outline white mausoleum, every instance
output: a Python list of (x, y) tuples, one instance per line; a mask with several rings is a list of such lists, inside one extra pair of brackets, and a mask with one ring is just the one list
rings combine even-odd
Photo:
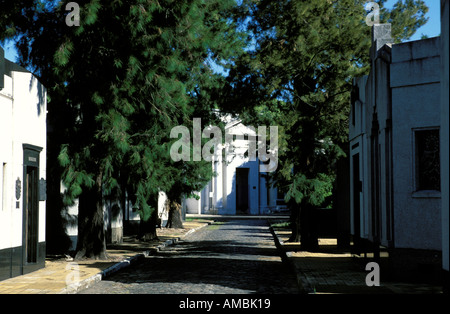
[[(200, 199), (191, 198), (185, 199), (186, 213), (191, 214), (247, 215), (263, 215), (287, 210), (283, 197), (277, 193), (277, 189), (268, 183), (268, 172), (261, 171), (263, 163), (258, 157), (252, 159), (249, 150), (249, 144), (252, 139), (257, 142), (257, 129), (243, 125), (239, 119), (233, 119), (229, 116), (223, 117), (226, 121), (225, 132), (232, 140), (229, 146), (225, 146), (214, 155), (211, 164), (215, 175), (204, 189), (197, 193)], [(266, 133), (269, 134), (269, 127), (267, 127)], [(257, 148), (260, 143), (256, 143)]]
[(390, 24), (375, 24), (373, 28), (372, 47), (370, 53), (372, 63), (369, 75), (354, 79), (350, 119), (349, 142), (350, 140), (351, 227), (356, 253), (365, 253), (373, 251), (378, 258), (389, 255), (389, 264), (394, 273), (399, 274), (404, 271), (411, 271), (424, 278), (428, 278), (438, 273), (441, 267), (442, 236), (441, 215), (442, 208), (441, 198), (449, 193), (441, 188), (442, 173), (440, 155), (445, 146), (440, 140), (443, 135), (441, 127), (441, 45), (439, 37), (397, 44), (393, 44)]
[(33, 74), (4, 58), (4, 50), (0, 47), (0, 280), (24, 274), (35, 270), (44, 267), (46, 251), (45, 227), (46, 203), (46, 116), (47, 112), (46, 89)]

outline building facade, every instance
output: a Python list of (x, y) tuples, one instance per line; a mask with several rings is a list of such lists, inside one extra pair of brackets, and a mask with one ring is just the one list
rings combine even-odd
[(448, 294), (449, 282), (449, 208), (450, 210), (449, 201), (449, 154), (449, 15), (450, 5), (449, 0), (441, 0), (441, 68), (441, 127), (441, 131), (440, 135), (441, 147), (440, 151), (441, 155), (441, 184), (442, 218), (442, 263), (444, 283), (444, 289)]
[(390, 24), (379, 24), (372, 27), (371, 68), (370, 75), (354, 79), (350, 120), (350, 165), (351, 233), (354, 239), (354, 248), (356, 253), (372, 251), (376, 258), (383, 255), (383, 247), (388, 258), (389, 269), (398, 274), (415, 272), (424, 278), (438, 272), (441, 262), (442, 238), (441, 213), (440, 128), (441, 124), (440, 103), (440, 37), (397, 44), (393, 44), (390, 31)]
[(0, 207), (0, 280), (24, 274), (35, 270), (44, 267), (46, 251), (45, 227), (46, 203), (46, 135), (47, 129), (46, 120), (47, 108), (45, 87), (31, 73), (15, 64), (4, 58), (4, 51), (0, 47)]
[(244, 215), (262, 215), (287, 211), (283, 197), (277, 193), (277, 189), (270, 183), (268, 173), (261, 171), (262, 161), (258, 158), (251, 158), (249, 151), (249, 143), (258, 136), (255, 128), (243, 125), (239, 119), (233, 119), (229, 116), (226, 116), (225, 134), (233, 139), (229, 146), (223, 147), (225, 153), (217, 153), (213, 156), (211, 164), (215, 175), (203, 190), (197, 193), (199, 199), (189, 198), (184, 200), (184, 205), (187, 213), (192, 214)]

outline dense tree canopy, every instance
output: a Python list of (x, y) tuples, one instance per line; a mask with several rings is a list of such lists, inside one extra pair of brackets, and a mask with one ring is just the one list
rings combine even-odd
[(211, 68), (213, 62), (219, 63), (242, 52), (240, 38), (227, 14), (234, 1), (205, 1), (199, 0), (183, 1), (159, 0), (107, 1), (91, 0), (77, 1), (80, 7), (80, 26), (68, 26), (65, 22), (67, 1), (23, 1), (2, 5), (2, 26), (7, 29), (6, 36), (17, 41), (21, 64), (33, 70), (41, 79), (49, 92), (49, 122), (54, 132), (49, 137), (52, 147), (51, 158), (58, 158), (63, 181), (67, 188), (64, 202), (69, 203), (80, 197), (78, 257), (104, 257), (105, 251), (102, 199), (116, 189), (125, 189), (140, 211), (142, 220), (147, 221), (154, 215), (159, 191), (167, 191), (175, 198), (200, 188), (211, 177), (211, 166), (205, 162), (198, 163), (171, 160), (169, 153), (170, 145), (174, 140), (169, 137), (171, 128), (178, 125), (190, 126), (193, 116), (202, 118), (206, 124), (212, 120), (211, 110), (217, 105), (208, 95), (224, 83), (222, 76), (213, 72)]
[[(32, 70), (49, 90), (49, 122), (53, 131), (49, 136), (49, 160), (58, 162), (58, 170), (67, 188), (65, 198), (66, 204), (80, 197), (79, 225), (80, 229), (79, 256), (102, 257), (105, 252), (102, 211), (102, 197), (118, 190), (125, 190), (140, 210), (142, 221), (148, 221), (154, 216), (158, 192), (163, 189), (173, 200), (200, 188), (211, 176), (211, 167), (207, 162), (173, 161), (169, 153), (171, 143), (170, 130), (177, 125), (192, 126), (192, 117), (202, 118), (203, 124), (215, 123), (212, 109), (219, 107), (224, 112), (239, 113), (244, 120), (254, 125), (279, 125), (278, 171), (274, 175), (278, 188), (285, 192), (293, 217), (293, 240), (299, 241), (299, 218), (313, 207), (321, 205), (330, 194), (335, 175), (334, 162), (345, 154), (352, 78), (367, 73), (369, 65), (370, 29), (366, 24), (365, 1), (295, 0), (190, 1), (151, 0), (80, 0), (80, 26), (69, 26), (64, 22), (69, 11), (65, 10), (66, 1), (16, 0), (0, 0), (0, 27), (5, 30), (0, 39), (11, 38), (17, 42), (21, 64)], [(420, 0), (398, 1), (390, 11), (383, 7), (386, 0), (380, 0), (380, 22), (391, 22), (396, 43), (408, 38), (426, 21), (427, 6)], [(314, 236), (303, 223), (302, 245), (314, 244)], [(226, 77), (212, 70), (215, 63), (229, 70)]]
[[(237, 62), (230, 72), (227, 85), (222, 98), (226, 100), (222, 105), (225, 110), (239, 112), (244, 119), (254, 124), (262, 123), (280, 126), (279, 166), (274, 178), (279, 189), (285, 192), (286, 200), (290, 205), (293, 218), (293, 241), (300, 241), (299, 220), (303, 214), (307, 217), (312, 207), (321, 206), (331, 193), (335, 175), (334, 163), (344, 155), (348, 133), (348, 119), (352, 78), (369, 73), (369, 50), (371, 43), (370, 27), (366, 23), (365, 1), (344, 0), (340, 1), (318, 0), (310, 1), (272, 0), (243, 0), (237, 11), (236, 16), (242, 28), (248, 30), (251, 47)], [(381, 23), (392, 22), (393, 36), (396, 42), (409, 38), (426, 21), (425, 14), (428, 10), (422, 0), (397, 1), (391, 11), (384, 8), (385, 1), (379, 1)], [(307, 246), (316, 244), (305, 217), (302, 232), (302, 244)]]

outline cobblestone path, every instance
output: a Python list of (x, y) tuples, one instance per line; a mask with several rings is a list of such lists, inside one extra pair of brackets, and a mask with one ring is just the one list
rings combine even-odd
[(80, 293), (105, 293), (109, 294), (118, 293), (122, 294), (131, 293), (182, 294), (245, 294), (250, 293), (273, 294), (281, 294), (298, 293), (295, 277), (294, 273), (282, 262), (274, 243), (273, 237), (265, 220), (251, 219), (247, 220), (233, 220), (214, 223), (190, 235), (183, 240), (174, 245), (167, 247), (156, 255), (146, 258), (140, 263), (127, 268), (103, 280), (92, 287), (85, 290)]

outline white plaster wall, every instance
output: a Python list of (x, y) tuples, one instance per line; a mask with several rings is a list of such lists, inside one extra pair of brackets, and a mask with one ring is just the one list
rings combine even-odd
[[(361, 237), (371, 239), (371, 228), (372, 184), (370, 179), (372, 163), (370, 152), (373, 113), (376, 109), (379, 126), (378, 134), (381, 178), (380, 178), (382, 238), (382, 244), (389, 245), (388, 229), (390, 216), (387, 210), (389, 205), (389, 196), (386, 192), (390, 186), (385, 177), (385, 172), (389, 167), (388, 152), (386, 148), (386, 128), (391, 117), (388, 104), (392, 103), (393, 191), (393, 215), (395, 248), (441, 249), (440, 193), (415, 193), (413, 132), (415, 128), (439, 127), (441, 121), (438, 106), (440, 102), (439, 37), (430, 39), (395, 45), (391, 48), (385, 46), (374, 63), (370, 75), (365, 82), (355, 78), (354, 83), (360, 84), (360, 99), (367, 100), (361, 107), (361, 118), (359, 118), (358, 106), (355, 106), (355, 125), (350, 124), (349, 137), (351, 145), (359, 143), (359, 147), (350, 153), (360, 152), (361, 167), (359, 172), (363, 182), (363, 197), (361, 211)], [(388, 60), (390, 48), (392, 57), (389, 72), (388, 66), (383, 59)], [(360, 119), (363, 124), (357, 124)]]
[(238, 136), (234, 142), (233, 140), (234, 152), (229, 149), (226, 150), (226, 156), (227, 160), (226, 169), (225, 194), (227, 199), (223, 214), (236, 214), (236, 168), (249, 168), (248, 181), (248, 185), (249, 189), (248, 193), (249, 205), (249, 214), (255, 215), (259, 214), (259, 162), (256, 160), (250, 160), (250, 158), (243, 155), (248, 149), (248, 141), (243, 139), (244, 133), (256, 137), (256, 132), (240, 123), (226, 129), (229, 134)]
[(165, 192), (161, 191), (160, 190), (158, 197), (158, 218), (160, 218), (164, 227), (167, 222), (168, 218), (168, 212), (166, 209), (165, 204), (167, 200), (167, 196)]
[(224, 207), (224, 195), (223, 190), (224, 192), (223, 184), (224, 180), (223, 179), (223, 169), (224, 169), (223, 165), (222, 154), (215, 154), (214, 158), (212, 163), (213, 171), (216, 175), (213, 178), (213, 206), (217, 212), (222, 212)]
[(277, 188), (273, 187), (271, 187), (269, 191), (269, 207), (272, 211), (273, 210), (277, 208), (277, 197), (278, 193)]
[[(200, 199), (190, 198), (188, 198), (184, 200), (184, 201), (186, 205), (186, 212), (190, 214), (201, 214), (201, 210), (200, 205), (201, 202)], [(195, 194), (199, 196), (200, 193), (199, 192), (195, 192)]]
[(391, 87), (424, 84), (430, 82), (439, 81), (440, 77), (440, 73), (438, 70), (440, 66), (440, 59), (439, 55), (440, 49), (440, 41), (439, 36), (427, 39), (398, 44), (393, 46), (392, 53), (391, 78)]
[[(13, 71), (10, 76), (4, 74), (4, 87), (0, 92), (0, 130), (1, 134), (0, 143), (1, 150), (0, 154), (1, 182), (2, 208), (0, 212), (0, 248), (15, 247), (22, 245), (23, 204), (23, 143), (39, 146), (43, 148), (40, 154), (39, 179), (46, 179), (46, 90), (30, 72), (17, 72)], [(39, 201), (39, 227), (38, 242), (45, 242), (45, 225), (46, 201)], [(21, 182), (21, 197), (16, 201), (15, 183), (18, 178)], [(3, 166), (6, 162), (5, 186), (3, 186)], [(19, 208), (15, 208), (18, 201)]]
[(363, 186), (363, 195), (361, 215), (361, 238), (369, 239), (370, 230), (371, 224), (371, 214), (370, 210), (371, 206), (371, 192), (372, 186), (370, 178), (371, 165), (370, 152), (370, 137), (367, 133), (363, 135), (362, 147), (361, 148), (363, 158), (361, 163), (360, 172), (362, 176)]
[[(354, 195), (355, 192), (353, 186), (358, 183), (354, 181), (354, 169), (353, 156), (359, 153), (359, 163), (361, 164), (362, 157), (360, 148), (361, 142), (361, 137), (354, 137), (350, 142), (350, 147), (354, 146), (354, 145), (358, 144), (358, 147), (351, 149), (350, 154), (350, 185), (349, 189), (350, 193), (350, 230), (351, 234), (356, 235), (356, 228), (354, 219), (356, 207), (357, 204), (355, 204)], [(361, 200), (362, 194), (363, 193), (359, 193), (359, 199)], [(362, 208), (361, 201), (360, 204), (360, 212)], [(357, 236), (361, 236), (360, 234)], [(361, 226), (361, 222), (360, 223)]]
[[(413, 130), (416, 128), (435, 127), (440, 125), (440, 112), (436, 109), (440, 101), (440, 87), (439, 83), (408, 87), (394, 88), (392, 92), (393, 106), (393, 122), (394, 188), (394, 207), (395, 239), (396, 247), (405, 248), (441, 249), (441, 228), (440, 224), (441, 206), (440, 198), (420, 197), (415, 192), (414, 171), (414, 135)], [(396, 124), (395, 121), (402, 121)]]
[(0, 249), (11, 247), (12, 218), (14, 213), (15, 204), (14, 191), (13, 169), (12, 142), (12, 80), (9, 76), (4, 76), (4, 88), (0, 92), (0, 148), (0, 190), (1, 196), (0, 200), (1, 204), (0, 217)]
[[(12, 72), (13, 86), (13, 96), (14, 100), (13, 109), (13, 126), (14, 130), (13, 153), (15, 160), (22, 162), (16, 162), (14, 172), (22, 174), (21, 182), (24, 183), (23, 176), (23, 149), (22, 144), (31, 144), (37, 146), (42, 147), (42, 151), (40, 152), (39, 179), (46, 179), (46, 138), (47, 134), (46, 123), (46, 114), (47, 110), (46, 95), (46, 90), (30, 72)], [(45, 225), (46, 201), (39, 201), (39, 231), (38, 242), (45, 242)], [(20, 243), (22, 236), (20, 233)], [(20, 200), (23, 208), (22, 200)], [(15, 219), (13, 221), (20, 221)]]
[(133, 209), (133, 205), (131, 201), (129, 200), (127, 195), (126, 194), (125, 207), (125, 220), (132, 221), (140, 221), (140, 216), (138, 210)]
[[(358, 136), (359, 136), (365, 132), (365, 127), (363, 118), (364, 110), (365, 104), (364, 106), (365, 96), (365, 88), (367, 81), (368, 76), (362, 76), (364, 77), (354, 78), (353, 83), (359, 85), (359, 99), (354, 106), (354, 110), (350, 114), (349, 121), (350, 119), (349, 126), (349, 140), (351, 140)], [(354, 120), (355, 124), (352, 123), (353, 119), (352, 116), (354, 116)]]
[[(354, 191), (353, 186), (358, 183), (354, 181), (354, 172), (353, 157), (355, 154), (359, 154), (359, 166), (360, 179), (363, 183), (364, 187), (364, 181), (362, 177), (362, 165), (364, 157), (362, 154), (361, 148), (363, 143), (363, 135), (365, 131), (363, 128), (363, 118), (362, 120), (363, 103), (365, 99), (365, 87), (368, 76), (353, 78), (353, 84), (359, 87), (358, 99), (352, 105), (352, 109), (349, 116), (349, 136), (350, 156), (349, 160), (350, 166), (350, 184), (349, 188), (350, 196), (350, 230), (351, 234), (355, 235), (356, 229), (354, 218), (355, 214)], [(363, 209), (363, 193), (359, 192), (360, 205), (360, 220), (359, 224), (362, 225), (363, 222), (361, 213)], [(362, 237), (361, 233), (356, 236)]]
[(269, 202), (268, 190), (266, 184), (266, 180), (264, 176), (260, 175), (259, 180), (259, 206), (260, 206), (259, 210), (261, 214), (265, 214), (269, 212), (270, 208), (268, 201)]
[[(221, 150), (213, 159), (212, 163), (213, 171), (218, 175), (212, 178), (211, 186), (212, 190), (212, 204), (209, 204), (209, 197), (210, 189), (208, 184), (203, 190), (197, 193), (202, 199), (187, 198), (185, 202), (188, 213), (198, 214), (203, 213), (215, 213), (223, 215), (232, 215), (236, 214), (236, 168), (249, 168), (248, 184), (249, 188), (249, 214), (254, 215), (263, 214), (272, 207), (276, 209), (276, 193), (276, 189), (271, 188), (267, 199), (267, 192), (264, 179), (259, 176), (259, 160), (252, 160), (243, 154), (248, 150), (248, 141), (244, 139), (244, 135), (248, 135), (256, 137), (256, 130), (248, 127), (236, 120), (227, 119), (226, 134), (231, 137), (234, 135), (237, 137), (233, 140), (232, 147), (225, 145), (222, 147), (223, 151), (223, 157)], [(272, 190), (274, 190), (275, 194), (273, 195)], [(262, 199), (264, 195), (266, 199)]]
[[(359, 153), (359, 174), (362, 185), (362, 190), (359, 194), (360, 218), (359, 222), (360, 226), (360, 238), (369, 239), (369, 221), (370, 199), (371, 191), (369, 174), (371, 165), (369, 155), (370, 135), (370, 131), (371, 124), (366, 121), (372, 116), (373, 108), (370, 102), (366, 104), (366, 99), (367, 91), (371, 89), (371, 85), (372, 80), (369, 80), (369, 76), (364, 76), (359, 78), (354, 78), (354, 83), (359, 85), (359, 97), (360, 101), (355, 104), (355, 110), (353, 114), (355, 115), (355, 126), (350, 122), (350, 130), (349, 134), (350, 144), (350, 148), (354, 145), (358, 143), (357, 147), (351, 149), (351, 157), (355, 154)], [(353, 188), (350, 189), (350, 202), (351, 206), (350, 215), (351, 234), (355, 233), (354, 219)], [(350, 157), (350, 177), (351, 187), (353, 186), (353, 159)]]
[(449, 174), (449, 91), (449, 8), (449, 0), (441, 0), (441, 74), (441, 131), (440, 135), (441, 143), (441, 174), (442, 228), (442, 243), (443, 269), (449, 272)]

